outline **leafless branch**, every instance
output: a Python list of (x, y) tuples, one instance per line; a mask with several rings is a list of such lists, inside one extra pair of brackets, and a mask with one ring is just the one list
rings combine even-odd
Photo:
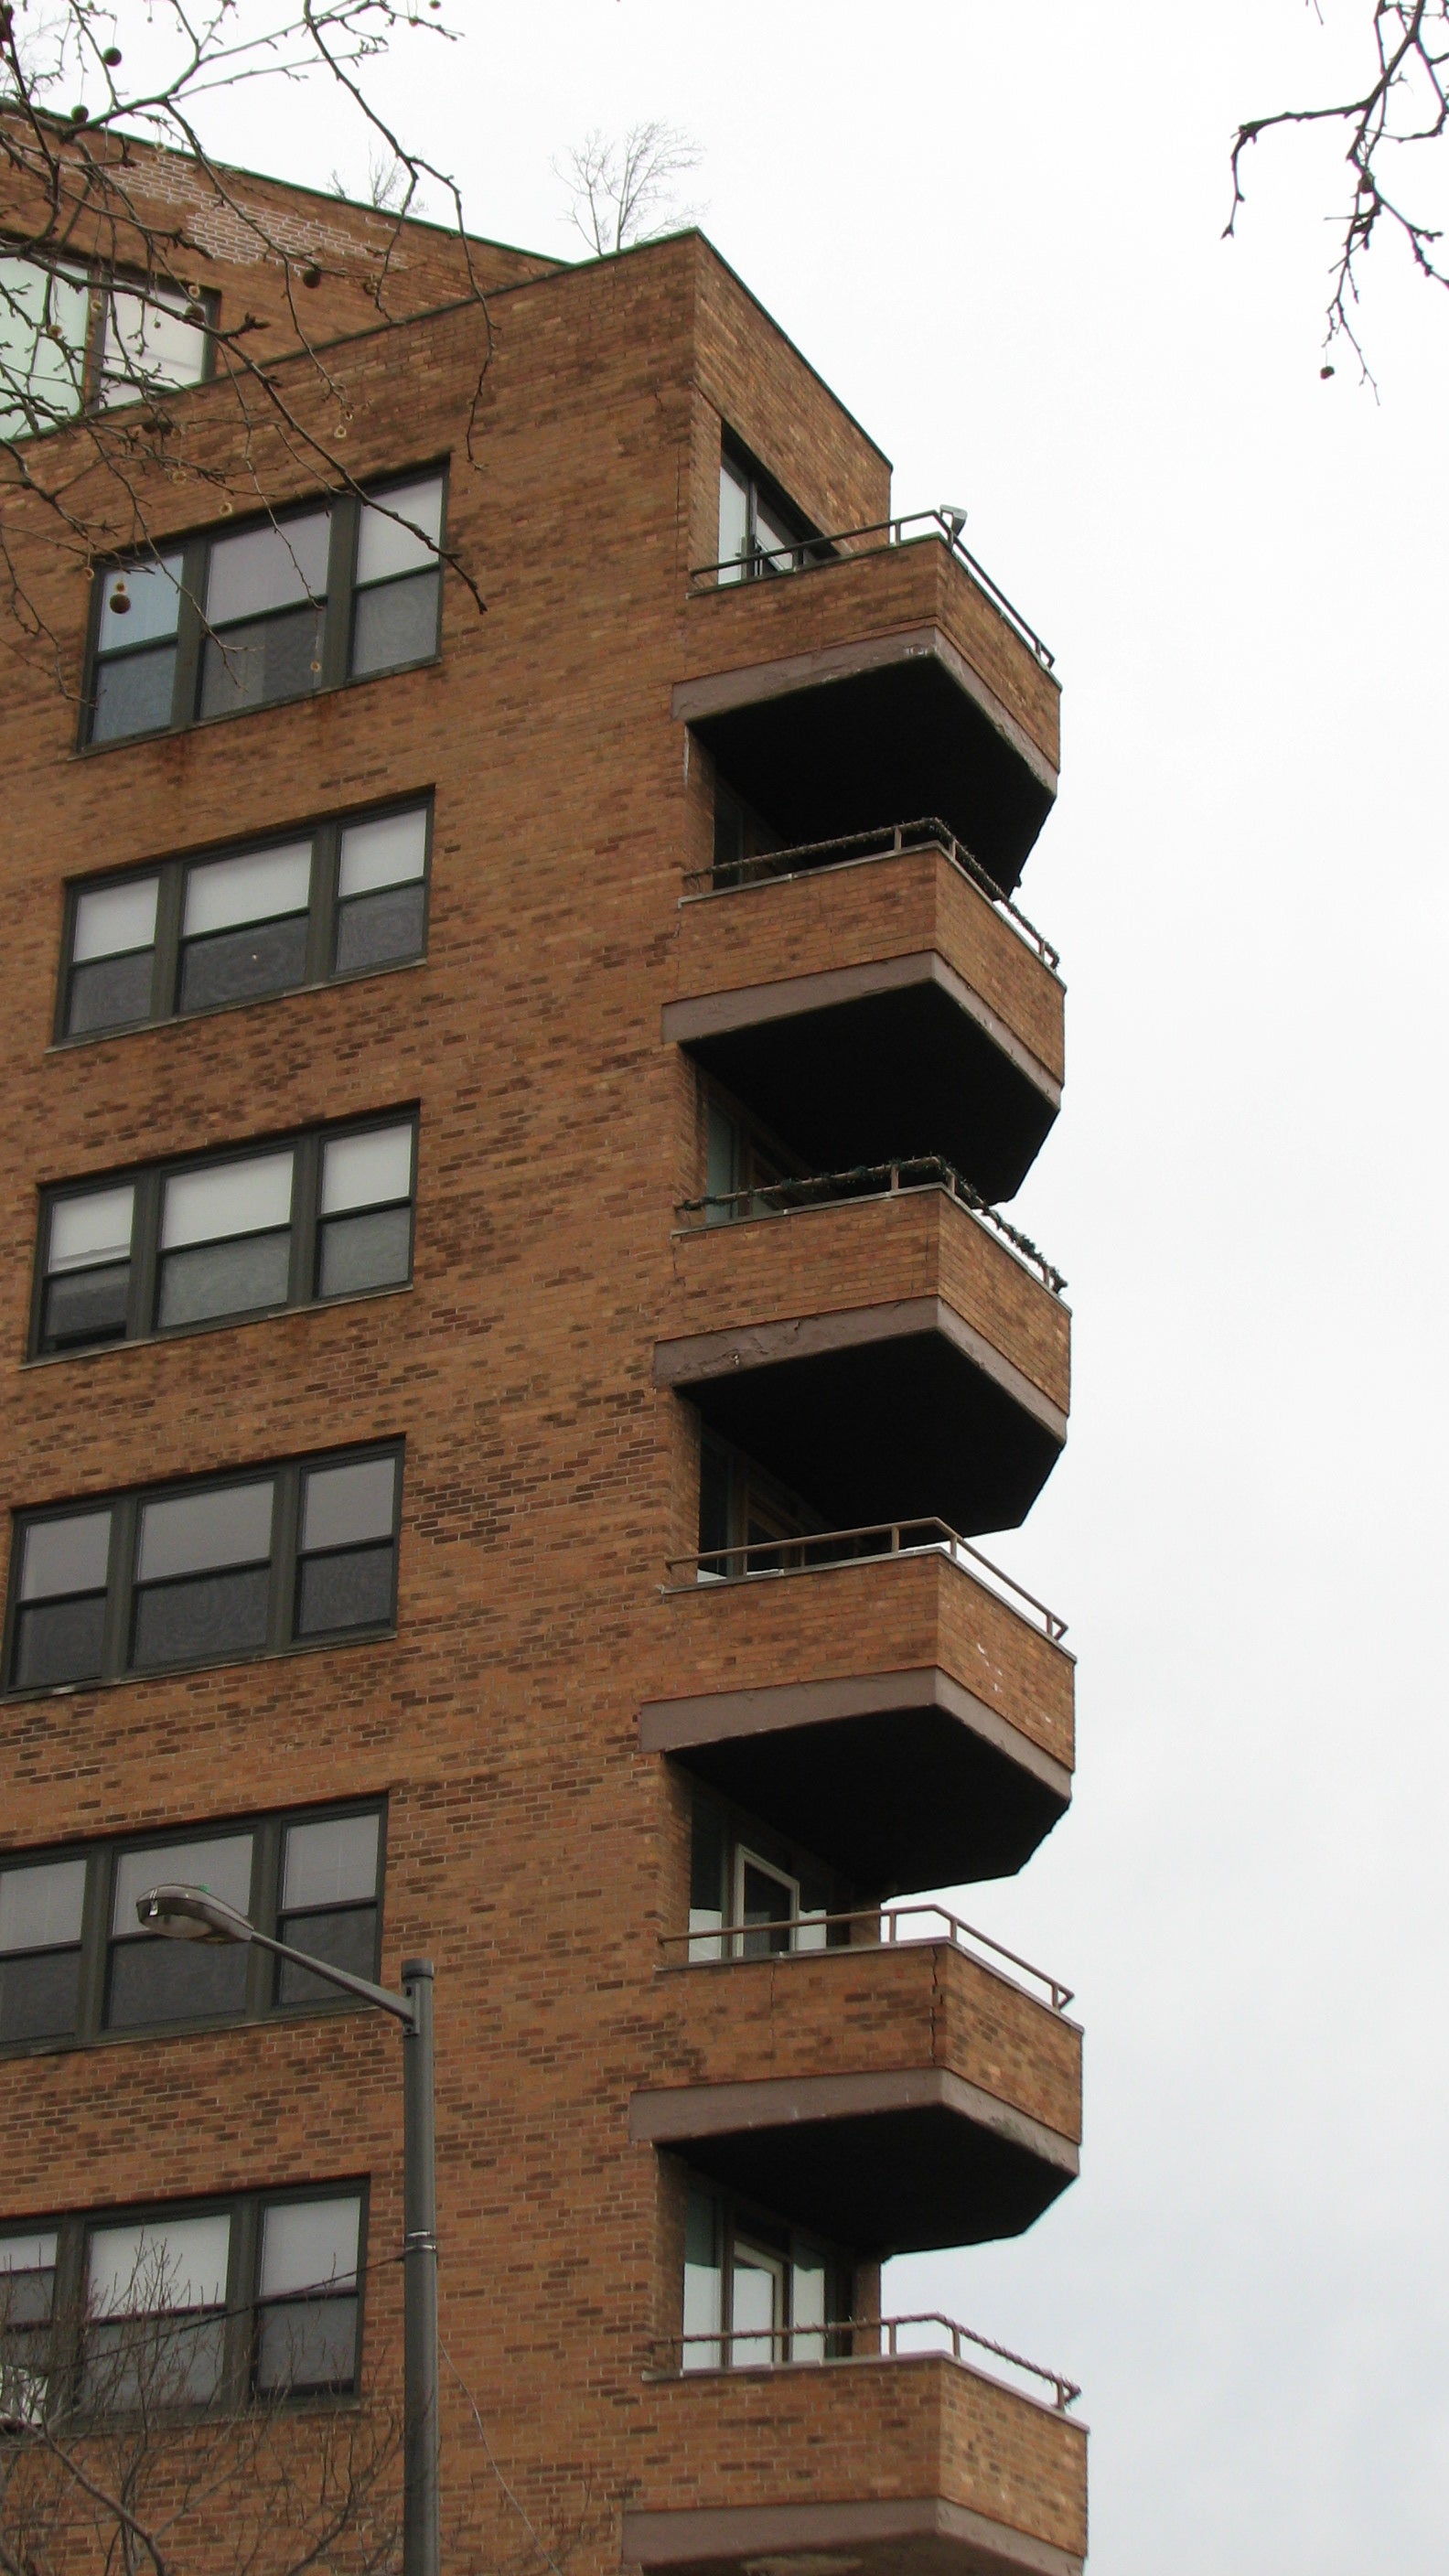
[(570, 192), (569, 220), (595, 254), (604, 257), (697, 220), (697, 209), (676, 202), (675, 182), (701, 165), (703, 150), (688, 134), (657, 119), (632, 124), (622, 139), (606, 138), (597, 128), (565, 154), (563, 167), (553, 164), (555, 175)]
[(1326, 353), (1341, 336), (1353, 350), (1365, 381), (1372, 383), (1358, 330), (1362, 261), (1380, 233), (1401, 240), (1424, 279), (1449, 288), (1449, 270), (1442, 253), (1443, 230), (1408, 204), (1401, 187), (1408, 166), (1401, 156), (1444, 139), (1449, 126), (1449, 0), (1370, 0), (1373, 54), (1367, 79), (1356, 95), (1323, 105), (1288, 108), (1248, 120), (1238, 127), (1231, 153), (1232, 203), (1224, 237), (1234, 236), (1245, 199), (1243, 154), (1264, 135), (1289, 127), (1336, 127), (1348, 136), (1345, 157), (1352, 184), (1350, 205), (1336, 220), (1339, 231), (1325, 333)]

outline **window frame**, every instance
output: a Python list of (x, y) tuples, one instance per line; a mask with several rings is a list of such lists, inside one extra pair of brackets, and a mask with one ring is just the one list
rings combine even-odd
[[(113, 1042), (153, 1028), (243, 1009), (266, 1007), (294, 994), (321, 990), (419, 966), (427, 959), (436, 791), (431, 788), (242, 839), (227, 841), (66, 882), (52, 1040), (54, 1049)], [(178, 1002), (183, 945), (182, 924), (188, 871), (218, 860), (251, 856), (294, 845), (305, 837), (312, 843), (312, 882), (307, 917), (307, 956), (303, 979), (268, 992), (180, 1009)], [(415, 956), (344, 969), (327, 963), (336, 956), (343, 837), (349, 829), (419, 810), (424, 814), (423, 871), (417, 880), (423, 899), (421, 944)], [(71, 1032), (67, 1026), (75, 964), (73, 952), (81, 898), (154, 877), (158, 885), (150, 1006), (145, 1016), (98, 1029)]]
[[(296, 1653), (339, 1650), (397, 1635), (406, 1439), (396, 1435), (215, 1473), (86, 1495), (33, 1508), (13, 1507), (4, 1628), (4, 1681), (0, 1702), (28, 1700), (137, 1682), (157, 1682), (182, 1673), (271, 1660)], [(173, 1662), (142, 1665), (131, 1660), (138, 1582), (136, 1572), (139, 1515), (144, 1504), (199, 1497), (268, 1480), (273, 1484), (271, 1551), (268, 1558), (267, 1633), (264, 1644)], [(387, 1619), (328, 1631), (298, 1632), (296, 1617), (303, 1553), (300, 1542), (303, 1477), (311, 1470), (360, 1465), (385, 1457), (394, 1461), (391, 1607)], [(19, 1579), (25, 1536), (32, 1527), (105, 1510), (111, 1513), (100, 1673), (78, 1680), (20, 1683), (13, 1679), (20, 1608)]]
[[(97, 561), (86, 638), (76, 751), (81, 755), (107, 753), (142, 742), (155, 741), (285, 705), (305, 704), (342, 689), (437, 664), (441, 658), (449, 492), (449, 457), (433, 457), (407, 469), (393, 470), (355, 491), (321, 491), (295, 503), (154, 542), (146, 550), (127, 549)], [(314, 689), (201, 714), (204, 644), (212, 634), (203, 607), (213, 546), (269, 528), (282, 530), (321, 511), (328, 512), (327, 568), (319, 671)], [(389, 494), (434, 478), (441, 484), (437, 628), (432, 649), (407, 661), (355, 674), (351, 670), (359, 537), (363, 509), (370, 501), (386, 506)], [(96, 739), (93, 733), (99, 670), (117, 657), (100, 653), (100, 632), (108, 575), (158, 564), (170, 555), (181, 558), (170, 715), (166, 723)], [(166, 639), (138, 639), (137, 651)], [(261, 611), (249, 624), (284, 611)]]
[(249, 1946), (243, 2006), (236, 2013), (203, 2011), (114, 2024), (108, 2018), (117, 1864), (136, 1853), (165, 1850), (246, 1833), (253, 1837), (249, 1913), (258, 1930), (278, 1939), (286, 1836), (290, 1828), (375, 1815), (378, 1835), (372, 1964), (362, 1972), (375, 1982), (380, 1976), (388, 1852), (388, 1796), (382, 1792), (323, 1804), (196, 1820), (97, 1838), (0, 1852), (0, 1873), (58, 1862), (81, 1861), (86, 1869), (81, 1918), (78, 2006), (74, 2031), (0, 2040), (0, 2060), (66, 2053), (193, 2031), (237, 2028), (368, 2009), (340, 1988), (324, 1996), (283, 2001), (280, 1991), (281, 1961), (255, 1945)]
[[(219, 328), (221, 299), (218, 289), (188, 285), (97, 260), (50, 255), (24, 242), (0, 234), (0, 260), (15, 259), (81, 290), (87, 298), (85, 342), (79, 371), (81, 394), (74, 413), (43, 431), (21, 433), (26, 436), (58, 434), (76, 423), (147, 398), (148, 387), (129, 387), (128, 378), (107, 378), (105, 352), (111, 300), (114, 295), (128, 295), (167, 311), (162, 295), (176, 296), (202, 309), (203, 322), (192, 326), (203, 334), (203, 372), (181, 385), (162, 388), (168, 400), (216, 380), (216, 334)], [(128, 385), (128, 391), (111, 402), (105, 399), (108, 381)]]
[[(367, 2316), (371, 2175), (354, 2173), (305, 2184), (260, 2186), (240, 2192), (46, 2212), (41, 2218), (0, 2219), (0, 2233), (57, 2236), (52, 2313), (61, 2326), (51, 2368), (66, 2390), (57, 2412), (63, 2420), (87, 2423), (128, 2421), (122, 2410), (87, 2407), (83, 2393), (84, 2333), (81, 2321), (88, 2285), (91, 2238), (102, 2229), (151, 2227), (158, 2232), (193, 2219), (226, 2216), (229, 2227), (224, 2305), (216, 2311), (223, 2323), (223, 2360), (214, 2397), (200, 2404), (167, 2409), (162, 2421), (179, 2425), (255, 2404), (298, 2409), (356, 2407), (361, 2401)], [(355, 2365), (351, 2387), (264, 2391), (257, 2386), (257, 2354), (262, 2307), (261, 2268), (264, 2217), (269, 2208), (351, 2198), (358, 2204)]]
[[(215, 1150), (131, 1166), (75, 1182), (48, 1184), (39, 1190), (27, 1362), (38, 1366), (86, 1358), (158, 1340), (179, 1339), (262, 1321), (270, 1317), (406, 1293), (413, 1287), (417, 1209), (420, 1106), (414, 1101), (358, 1118), (288, 1131)], [(293, 1154), (292, 1211), (289, 1221), (288, 1287), (282, 1300), (173, 1323), (161, 1323), (158, 1314), (166, 1183), (171, 1179), (223, 1169), (287, 1150)], [(404, 1279), (324, 1294), (316, 1286), (324, 1221), (321, 1208), (325, 1150), (330, 1143), (406, 1125), (412, 1130), (407, 1274)], [(56, 1206), (126, 1186), (134, 1190), (126, 1324), (121, 1334), (47, 1349), (43, 1341), (50, 1233)]]
[[(739, 555), (720, 556), (714, 568), (716, 587), (729, 587), (817, 566), (835, 559), (839, 549), (814, 526), (800, 505), (726, 424), (721, 422), (719, 481), (728, 473), (741, 490), (745, 506), (746, 543)], [(787, 531), (782, 544), (767, 548), (757, 530), (761, 507)], [(784, 564), (771, 559), (789, 549), (793, 561)]]
[[(717, 2182), (694, 2167), (685, 2166), (686, 2196), (712, 2205), (720, 2311), (717, 2358), (710, 2358), (698, 2337), (681, 2344), (681, 2375), (780, 2367), (817, 2367), (848, 2354), (850, 2335), (843, 2333), (853, 2312), (860, 2258), (855, 2251), (811, 2230), (782, 2219), (751, 2198)], [(761, 2331), (734, 2323), (734, 2276), (739, 2243), (782, 2267), (784, 2317), (773, 2331), (771, 2360), (734, 2359), (735, 2346)], [(825, 2276), (825, 2317), (823, 2325), (795, 2319), (796, 2276), (809, 2256), (819, 2257)], [(681, 2249), (679, 2303), (682, 2338), (689, 2330), (683, 2325), (687, 2239)], [(822, 2347), (820, 2353), (796, 2352), (796, 2342), (818, 2336)]]

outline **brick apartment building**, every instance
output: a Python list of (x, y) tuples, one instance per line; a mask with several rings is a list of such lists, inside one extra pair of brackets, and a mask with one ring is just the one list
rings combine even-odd
[[(401, 2148), (396, 2031), (245, 1950), (191, 1948), (142, 1935), (134, 1897), (155, 1878), (198, 1879), (297, 1944), (394, 1983), (404, 1953), (436, 1960), (445, 2518), (466, 2489), (483, 2537), (459, 2567), (542, 2564), (479, 2446), (465, 2381), (509, 2485), (565, 2576), (638, 2564), (656, 2576), (1070, 2576), (1085, 2553), (1085, 2436), (1061, 2389), (938, 2329), (879, 2330), (882, 2256), (1018, 2233), (1076, 2172), (1081, 2039), (1061, 1989), (900, 1897), (1021, 1868), (1069, 1801), (1074, 1671), (1057, 1622), (963, 1543), (1022, 1520), (1065, 1438), (1069, 1326), (1058, 1277), (1000, 1220), (1060, 1105), (1063, 995), (1055, 956), (1010, 900), (1056, 787), (1058, 694), (1046, 654), (940, 520), (892, 528), (888, 461), (697, 232), (575, 268), (477, 242), (493, 355), (447, 236), (409, 224), (394, 262), (413, 317), (384, 326), (363, 292), (380, 220), (327, 198), (232, 174), (319, 281), (308, 306), (356, 489), (330, 493), (308, 455), (268, 448), (253, 516), (153, 478), (142, 554), (45, 577), (70, 697), (43, 654), (8, 661), (4, 697), (3, 1499), (9, 1516), (0, 1923), (1, 2262), (15, 2337), (123, 2282), (139, 2245), (165, 2245), (188, 2292), (193, 2402), (275, 2385), (283, 2325), (299, 2424), (397, 2378)], [(225, 458), (243, 433), (196, 318), (157, 317), (195, 455)], [(288, 279), (217, 237), (208, 319), (254, 310), (285, 378)], [(185, 208), (187, 165), (156, 159), (147, 185)], [(118, 327), (78, 270), (78, 332)]]

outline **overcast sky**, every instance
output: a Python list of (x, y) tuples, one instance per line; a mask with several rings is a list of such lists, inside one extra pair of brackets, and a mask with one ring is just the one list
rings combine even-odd
[[(700, 138), (709, 234), (897, 463), (897, 505), (965, 502), (972, 546), (1055, 648), (1065, 691), (1062, 798), (1024, 877), (1023, 903), (1062, 951), (1069, 990), (1067, 1107), (1018, 1211), (1069, 1278), (1077, 1329), (1074, 1431), (1064, 1463), (1004, 1559), (1067, 1615), (1080, 1660), (1078, 1801), (1021, 1881), (968, 1891), (963, 1910), (1076, 1984), (1088, 2038), (1084, 2178), (1021, 2242), (898, 2267), (896, 2304), (939, 2304), (1080, 2379), (1093, 2432), (1093, 2576), (1350, 2576), (1444, 2564), (1446, 2421), (1445, 1743), (1441, 1473), (1444, 1450), (1443, 806), (1448, 299), (1376, 256), (1367, 322), (1383, 400), (1317, 372), (1333, 156), (1293, 144), (1263, 146), (1241, 241), (1223, 245), (1227, 140), (1236, 116), (1331, 90), (1369, 1), (1236, 0), (1167, 8), (1160, 0), (894, 0), (538, 0), (528, 9), (449, 0), (469, 39), (444, 69), (423, 36), (400, 39), (389, 103), (436, 160), (457, 170), (477, 230), (567, 254), (552, 158), (590, 129), (660, 115)], [(343, 136), (320, 140), (316, 111), (219, 124), (217, 146), (301, 180), (362, 168)]]

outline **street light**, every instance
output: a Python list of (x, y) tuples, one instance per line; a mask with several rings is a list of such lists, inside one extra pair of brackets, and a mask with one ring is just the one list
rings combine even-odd
[(171, 1938), (216, 1943), (254, 1944), (392, 2016), (403, 2025), (404, 2127), (404, 2441), (403, 2576), (440, 2576), (437, 2277), (434, 2117), (433, 1963), (416, 1957), (403, 1961), (401, 1995), (260, 1933), (246, 1916), (200, 1887), (162, 1883), (137, 1898), (137, 1914), (142, 1926)]

